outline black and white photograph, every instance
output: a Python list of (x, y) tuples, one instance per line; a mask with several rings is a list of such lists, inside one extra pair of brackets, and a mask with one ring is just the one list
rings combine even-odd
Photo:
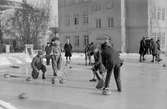
[(167, 0), (0, 0), (0, 109), (167, 109), (167, 21)]

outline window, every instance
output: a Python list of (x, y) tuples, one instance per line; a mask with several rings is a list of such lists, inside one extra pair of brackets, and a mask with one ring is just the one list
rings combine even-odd
[(79, 36), (75, 36), (75, 46), (77, 46), (78, 48), (79, 44)]
[(165, 8), (165, 20), (167, 17), (167, 8)]
[(101, 7), (102, 9), (101, 4), (96, 3), (92, 5), (92, 11), (96, 12), (97, 11), (101, 11)]
[(114, 26), (114, 19), (111, 17), (109, 17), (108, 20), (108, 27), (110, 28)]
[(66, 40), (71, 38), (70, 37), (70, 36), (66, 36)]
[(152, 18), (154, 19), (158, 19), (156, 18), (157, 16), (156, 15), (157, 11), (155, 7), (152, 9)]
[(79, 3), (79, 0), (72, 0), (76, 3)]
[(159, 8), (158, 7), (157, 18), (159, 21), (161, 18), (160, 19), (161, 15), (161, 9)]
[(88, 14), (89, 13), (87, 8), (85, 8), (86, 9), (83, 9), (82, 15), (82, 19), (83, 23), (82, 21), (83, 24), (88, 24), (89, 23), (89, 19)]
[(165, 20), (165, 8), (162, 8), (162, 20)]
[(89, 43), (89, 36), (88, 35), (84, 35), (84, 46), (88, 45)]
[(101, 4), (97, 4), (96, 6), (96, 10), (94, 11), (101, 11)]
[(165, 40), (166, 40), (165, 36), (165, 32), (164, 32), (161, 34), (160, 43), (161, 48), (165, 48)]
[(83, 15), (83, 24), (88, 24), (89, 23), (89, 19), (88, 15)]
[(108, 9), (112, 9), (113, 7), (113, 2), (110, 0), (108, 0), (105, 4), (105, 8)]
[(78, 25), (79, 23), (79, 15), (74, 15), (74, 25)]
[(65, 25), (68, 26), (70, 25), (70, 16), (65, 16)]
[(101, 20), (102, 19), (96, 19), (96, 28), (101, 28), (102, 25)]
[(151, 36), (156, 37), (156, 33), (154, 31), (153, 33), (152, 31)]
[(71, 4), (73, 2), (70, 0), (65, 0), (65, 2), (66, 6)]

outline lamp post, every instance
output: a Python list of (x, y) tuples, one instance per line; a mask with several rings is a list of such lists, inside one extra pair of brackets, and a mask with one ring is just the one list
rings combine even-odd
[(127, 52), (126, 49), (126, 11), (125, 4), (125, 0), (121, 0), (121, 41), (122, 45), (121, 46), (121, 50), (123, 53)]

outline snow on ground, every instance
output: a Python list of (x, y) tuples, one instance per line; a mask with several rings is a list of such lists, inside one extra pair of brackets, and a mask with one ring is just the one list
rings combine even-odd
[[(24, 53), (10, 53), (8, 54), (0, 54), (0, 66), (16, 65), (21, 65), (26, 63), (30, 63), (32, 60), (32, 56), (27, 55)], [(121, 53), (123, 54), (120, 54), (120, 57), (123, 59), (131, 58), (132, 59), (139, 59), (139, 54), (135, 53), (127, 53), (129, 54), (125, 53)], [(73, 53), (72, 56), (73, 59), (84, 59), (84, 53)], [(63, 52), (62, 55), (63, 59), (65, 59), (64, 54)], [(161, 56), (164, 58), (166, 58), (166, 56), (164, 55)], [(147, 59), (147, 57), (151, 58), (151, 56), (146, 56)], [(36, 54), (32, 55), (35, 56), (35, 55)]]
[[(162, 63), (160, 64), (155, 64), (151, 63), (151, 55), (146, 55), (146, 62), (140, 63), (138, 62), (139, 56), (138, 54), (121, 54), (121, 57), (125, 59), (125, 62), (121, 69), (122, 92), (118, 93), (116, 90), (116, 85), (112, 74), (110, 85), (112, 93), (110, 96), (104, 96), (101, 94), (101, 90), (95, 90), (96, 83), (88, 82), (92, 77), (91, 66), (84, 66), (84, 55), (79, 53), (73, 53), (73, 57), (70, 66), (65, 66), (64, 72), (65, 76), (65, 81), (63, 85), (56, 82), (55, 86), (51, 84), (51, 79), (53, 72), (51, 66), (47, 66), (46, 80), (41, 80), (41, 73), (38, 79), (36, 80), (25, 81), (26, 77), (31, 76), (31, 70), (30, 65), (27, 67), (28, 64), (22, 66), (18, 69), (14, 69), (10, 67), (1, 67), (0, 70), (1, 73), (0, 78), (0, 99), (9, 103), (15, 106), (19, 109), (105, 109), (141, 109), (167, 109), (167, 84), (166, 86), (167, 80), (167, 67), (162, 67)], [(15, 57), (21, 60), (26, 60), (21, 57), (27, 57), (22, 54), (5, 54), (4, 57), (7, 55), (11, 57)], [(9, 74), (17, 76), (16, 78), (12, 77), (6, 78), (5, 79), (3, 74)], [(17, 98), (24, 92), (26, 99), (21, 99)], [(166, 58), (162, 56), (162, 59), (167, 62)], [(64, 60), (64, 54), (62, 54), (63, 58)], [(26, 67), (28, 71), (25, 71)], [(28, 74), (25, 73), (28, 72)]]
[(11, 63), (6, 57), (2, 57), (1, 55), (0, 60), (0, 66), (5, 65), (11, 65)]
[[(32, 57), (28, 55), (27, 55), (24, 53), (11, 53), (7, 54), (0, 54), (0, 66), (14, 65), (18, 65), (22, 64), (29, 63), (32, 61)], [(84, 57), (84, 54), (82, 53), (73, 53), (73, 59)], [(62, 53), (63, 58), (64, 57), (64, 53)], [(36, 54), (32, 55), (35, 56), (35, 55)]]
[(0, 100), (0, 109), (18, 109), (12, 105), (11, 104), (4, 101)]
[(31, 62), (32, 58), (29, 56), (23, 53), (11, 53), (9, 54), (0, 54), (0, 66), (16, 65), (20, 64), (24, 64), (28, 62)]

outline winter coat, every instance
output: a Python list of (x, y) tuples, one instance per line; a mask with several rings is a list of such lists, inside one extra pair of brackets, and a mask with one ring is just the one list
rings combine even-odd
[(31, 63), (31, 65), (32, 69), (37, 70), (38, 70), (42, 67), (43, 63), (43, 62), (42, 58), (37, 55), (37, 56), (34, 57)]
[(112, 69), (113, 66), (121, 66), (123, 61), (121, 60), (119, 56), (120, 56), (118, 51), (113, 48), (114, 47), (107, 46), (102, 44), (102, 59), (103, 65), (104, 65), (106, 69)]
[(154, 41), (151, 42), (152, 48), (152, 55), (155, 56), (159, 53), (158, 46), (156, 42)]
[(55, 44), (54, 42), (51, 46), (51, 55), (56, 55), (54, 56), (61, 55), (60, 41), (58, 39)]
[(66, 43), (64, 46), (65, 56), (67, 57), (71, 57), (72, 55), (72, 46), (69, 42), (69, 44)]
[(51, 49), (51, 46), (46, 46), (45, 49), (46, 55), (50, 55), (51, 51), (52, 47)]
[(144, 54), (145, 52), (145, 40), (143, 38), (140, 42), (139, 54)]

